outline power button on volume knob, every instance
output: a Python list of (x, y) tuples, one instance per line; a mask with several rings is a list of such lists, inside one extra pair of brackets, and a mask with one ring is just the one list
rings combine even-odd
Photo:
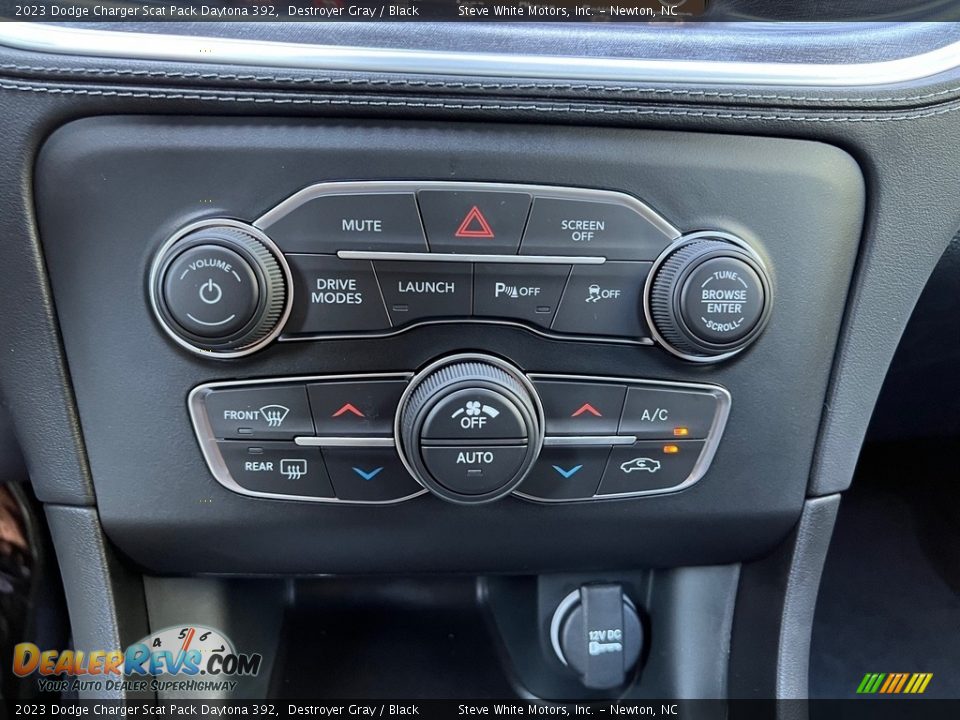
[(747, 246), (721, 239), (695, 238), (671, 250), (655, 269), (647, 298), (649, 315), (662, 343), (674, 353), (694, 361), (718, 360), (740, 351), (756, 339), (762, 331), (768, 316), (771, 300), (769, 279), (761, 260)]
[(187, 234), (168, 245), (158, 258), (151, 281), (154, 307), (165, 330), (182, 346), (207, 356), (234, 357), (254, 351), (277, 331), (288, 301), (288, 287), (281, 259), (263, 239), (239, 227), (212, 225)]

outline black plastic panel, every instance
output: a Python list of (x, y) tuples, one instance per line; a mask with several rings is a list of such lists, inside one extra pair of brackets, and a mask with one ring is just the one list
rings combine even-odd
[[(863, 182), (855, 162), (842, 151), (819, 143), (735, 136), (563, 127), (126, 117), (80, 120), (55, 133), (40, 155), (37, 184), (40, 228), (104, 528), (129, 557), (158, 572), (513, 571), (724, 563), (760, 554), (786, 535), (800, 514), (832, 356), (859, 237), (863, 206)], [(721, 229), (738, 234), (760, 251), (773, 273), (774, 304), (770, 326), (753, 348), (723, 365), (694, 368), (653, 347), (549, 340), (521, 328), (463, 324), (422, 327), (388, 339), (283, 343), (242, 361), (220, 362), (190, 356), (162, 335), (149, 312), (145, 278), (153, 254), (165, 238), (186, 223), (217, 215), (249, 221), (302, 187), (316, 182), (351, 179), (440, 179), (558, 184), (622, 191), (636, 195), (684, 231)], [(483, 507), (457, 507), (427, 495), (397, 507), (320, 507), (237, 496), (220, 487), (208, 473), (189, 424), (185, 396), (199, 382), (284, 375), (414, 370), (439, 356), (462, 350), (492, 352), (531, 372), (571, 373), (715, 383), (728, 388), (733, 399), (729, 423), (710, 472), (696, 486), (671, 496), (554, 507), (507, 499)]]

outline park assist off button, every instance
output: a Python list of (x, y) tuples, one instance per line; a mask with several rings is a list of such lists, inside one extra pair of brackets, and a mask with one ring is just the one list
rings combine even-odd
[(654, 260), (674, 238), (658, 225), (626, 204), (542, 197), (535, 197), (520, 249), (520, 255), (600, 256), (616, 260)]
[(544, 328), (549, 328), (556, 313), (570, 269), (569, 265), (489, 264), (477, 263), (474, 272), (474, 301), (473, 316), (478, 317), (511, 318), (525, 321)]
[(288, 333), (338, 333), (389, 329), (391, 324), (387, 315), (373, 268), (369, 261), (342, 260), (334, 256), (312, 255), (288, 255), (287, 259), (294, 277), (295, 301), (287, 327)]

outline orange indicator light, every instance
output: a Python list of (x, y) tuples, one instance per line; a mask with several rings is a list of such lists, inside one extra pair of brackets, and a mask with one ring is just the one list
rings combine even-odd
[(684, 437), (689, 435), (689, 429), (686, 427), (675, 427), (673, 430), (673, 435), (677, 437)]
[(668, 444), (663, 447), (663, 452), (666, 454), (674, 454), (679, 453), (680, 449), (677, 445)]

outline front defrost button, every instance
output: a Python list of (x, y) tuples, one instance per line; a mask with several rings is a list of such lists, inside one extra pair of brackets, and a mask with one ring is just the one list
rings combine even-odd
[(215, 437), (227, 439), (291, 439), (297, 436), (314, 435), (314, 429), (305, 387), (293, 385), (284, 385), (217, 390), (210, 390), (202, 397), (207, 416)]
[(570, 265), (544, 265), (502, 264), (476, 264), (474, 274), (474, 316), (519, 319), (545, 328), (549, 328), (557, 309), (566, 279), (570, 269)]

